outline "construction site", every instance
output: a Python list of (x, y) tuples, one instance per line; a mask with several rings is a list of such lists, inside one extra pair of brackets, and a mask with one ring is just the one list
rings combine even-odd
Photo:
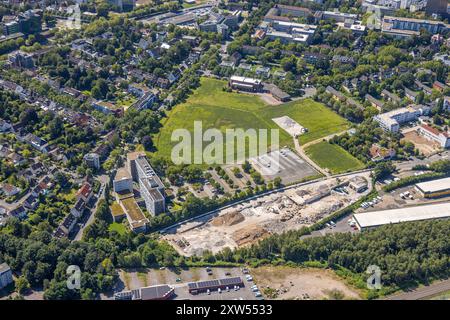
[(333, 213), (355, 202), (363, 196), (368, 194), (372, 189), (370, 172), (362, 172), (303, 184), (269, 194), (253, 200), (245, 202), (223, 210), (217, 213), (202, 217), (184, 224), (168, 232), (164, 237), (181, 254), (186, 256), (201, 255), (205, 249), (216, 253), (227, 247), (232, 249), (251, 244), (270, 235), (297, 229), (306, 226), (310, 226)]

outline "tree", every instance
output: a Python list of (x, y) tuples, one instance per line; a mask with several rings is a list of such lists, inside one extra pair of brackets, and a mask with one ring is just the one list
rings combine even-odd
[(390, 161), (388, 162), (379, 162), (375, 165), (374, 172), (374, 177), (376, 180), (380, 180), (386, 177), (395, 171), (395, 167)]
[(144, 148), (146, 151), (150, 151), (152, 150), (154, 146), (153, 141), (150, 136), (146, 135), (142, 138), (142, 140), (141, 142), (144, 147)]
[(278, 188), (281, 187), (282, 183), (282, 181), (280, 177), (276, 177), (273, 182), (273, 185), (276, 187), (274, 188)]
[(15, 286), (16, 290), (19, 294), (23, 294), (27, 292), (30, 288), (30, 284), (28, 280), (23, 276), (20, 277), (15, 280)]
[(246, 160), (242, 165), (242, 167), (245, 173), (249, 173), (251, 169), (252, 168), (250, 163)]

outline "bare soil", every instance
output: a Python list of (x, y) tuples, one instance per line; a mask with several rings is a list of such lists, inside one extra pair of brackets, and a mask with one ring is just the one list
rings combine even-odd
[(283, 299), (311, 299), (315, 300), (328, 299), (360, 299), (360, 295), (356, 289), (350, 287), (331, 270), (325, 269), (298, 268), (279, 266), (269, 266), (256, 268), (251, 270), (254, 279), (263, 294), (267, 295), (268, 291), (274, 295), (266, 298)]

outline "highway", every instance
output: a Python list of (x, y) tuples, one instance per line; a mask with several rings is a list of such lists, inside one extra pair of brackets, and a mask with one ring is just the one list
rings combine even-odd
[(450, 279), (446, 279), (448, 280), (439, 281), (432, 284), (428, 286), (418, 288), (410, 291), (392, 295), (384, 299), (387, 300), (418, 300), (427, 298), (445, 292), (450, 291)]

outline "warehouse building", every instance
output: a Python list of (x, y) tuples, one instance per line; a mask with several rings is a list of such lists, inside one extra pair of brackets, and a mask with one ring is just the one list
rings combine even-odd
[(432, 198), (445, 196), (450, 195), (450, 176), (449, 178), (445, 178), (426, 182), (419, 183), (415, 185), (416, 190), (424, 197), (427, 198)]
[(365, 230), (370, 229), (384, 225), (393, 224), (404, 222), (420, 221), (422, 220), (450, 218), (450, 203), (440, 203), (436, 204), (426, 205), (379, 211), (375, 211), (363, 213), (354, 214), (354, 219), (359, 230)]
[(197, 294), (209, 290), (226, 289), (226, 287), (230, 288), (234, 288), (236, 286), (240, 287), (244, 287), (244, 283), (240, 277), (234, 277), (232, 278), (227, 278), (211, 280), (201, 281), (188, 283), (188, 287), (189, 293), (193, 294)]
[(171, 286), (165, 284), (163, 285), (157, 285), (126, 291), (120, 292), (114, 294), (114, 300), (168, 300), (174, 297), (174, 288)]

